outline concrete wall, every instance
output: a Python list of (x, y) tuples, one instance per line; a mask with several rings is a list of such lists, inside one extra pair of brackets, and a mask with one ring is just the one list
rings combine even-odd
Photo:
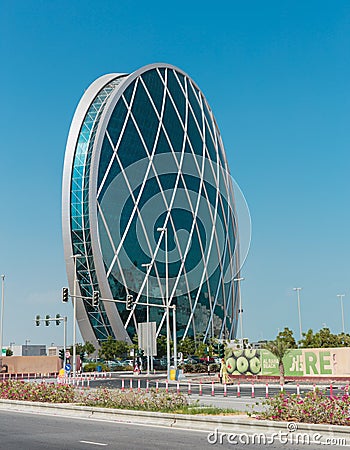
[(45, 374), (49, 373), (58, 372), (62, 366), (62, 361), (56, 356), (12, 356), (8, 357), (2, 357), (2, 366), (6, 365), (8, 368), (7, 373), (30, 373)]

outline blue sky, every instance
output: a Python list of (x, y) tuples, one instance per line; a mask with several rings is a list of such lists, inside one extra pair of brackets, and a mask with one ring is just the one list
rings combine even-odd
[(131, 72), (154, 61), (171, 63), (186, 71), (199, 85), (212, 107), (222, 134), (232, 174), (244, 192), (252, 217), (252, 240), (250, 252), (243, 268), (242, 299), (244, 311), (244, 334), (253, 340), (274, 338), (280, 328), (288, 326), (299, 334), (296, 294), (291, 288), (301, 286), (302, 329), (320, 329), (325, 323), (335, 333), (341, 332), (341, 311), (337, 294), (344, 293), (345, 325), (350, 332), (349, 237), (349, 195), (350, 141), (349, 132), (350, 110), (350, 4), (346, 1), (283, 1), (178, 2), (171, 4), (161, 2), (71, 1), (2, 1), (0, 6), (1, 98), (1, 146), (0, 181), (1, 203), (0, 238), (0, 272), (6, 274), (4, 343), (23, 344), (27, 338), (33, 343), (62, 344), (62, 327), (34, 327), (35, 314), (72, 315), (72, 307), (61, 304), (61, 287), (67, 285), (61, 235), (61, 180), (66, 140), (74, 110), (83, 92), (94, 79), (108, 72)]

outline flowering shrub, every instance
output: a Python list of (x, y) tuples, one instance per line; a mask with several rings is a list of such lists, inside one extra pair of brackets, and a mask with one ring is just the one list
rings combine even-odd
[(83, 391), (78, 394), (76, 400), (80, 404), (86, 406), (92, 406), (112, 408), (150, 411), (167, 412), (175, 411), (184, 408), (188, 406), (188, 402), (186, 398), (183, 394), (172, 393), (168, 393), (162, 390), (158, 392), (151, 390), (148, 394), (144, 391), (139, 392), (133, 391), (109, 390), (105, 388), (94, 391)]
[(34, 401), (56, 403), (70, 403), (74, 401), (74, 389), (72, 386), (64, 385), (58, 385), (54, 383), (35, 383), (13, 380), (0, 381), (0, 398), (5, 399)]
[(86, 363), (88, 364), (84, 364), (83, 369), (84, 372), (93, 372), (97, 370), (97, 366), (101, 366), (102, 371), (104, 372), (108, 372), (109, 370), (108, 366), (104, 364), (100, 363)]
[(314, 392), (309, 392), (302, 398), (296, 394), (289, 395), (283, 392), (276, 396), (266, 400), (262, 403), (266, 408), (264, 412), (258, 414), (257, 418), (262, 419), (268, 419), (286, 421), (305, 422), (309, 423), (343, 425), (350, 425), (350, 397), (346, 392), (344, 395), (328, 397), (323, 391), (317, 390)]
[(208, 370), (207, 365), (200, 363), (196, 364), (184, 364), (183, 367), (185, 373), (206, 373)]

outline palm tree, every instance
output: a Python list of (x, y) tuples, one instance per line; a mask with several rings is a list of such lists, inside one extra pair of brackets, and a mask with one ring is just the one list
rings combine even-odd
[(288, 354), (290, 350), (289, 344), (280, 339), (276, 339), (273, 341), (271, 341), (264, 345), (264, 349), (268, 350), (269, 351), (278, 359), (279, 370), (280, 376), (280, 384), (284, 386), (285, 378), (285, 370), (283, 360), (284, 356)]

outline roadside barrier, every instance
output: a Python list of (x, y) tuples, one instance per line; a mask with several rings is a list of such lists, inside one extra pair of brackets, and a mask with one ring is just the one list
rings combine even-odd
[[(134, 377), (130, 377), (129, 382), (127, 378), (119, 378), (119, 388), (124, 393), (126, 390), (149, 393), (152, 387), (158, 393), (161, 389), (168, 393), (184, 394), (190, 396), (194, 394), (202, 397), (203, 395), (230, 398), (249, 397), (253, 399), (257, 398), (264, 398), (268, 399), (271, 395), (275, 395), (279, 391), (283, 391), (286, 387), (288, 392), (294, 392), (299, 398), (301, 395), (301, 391), (299, 383), (293, 386), (287, 386), (279, 384), (259, 383), (252, 382), (246, 383), (242, 387), (240, 383), (230, 384), (225, 383), (221, 384), (214, 380), (206, 382), (199, 380), (195, 383), (192, 379), (181, 383), (181, 379), (173, 382), (166, 379), (153, 381), (148, 379), (137, 378), (137, 383)], [(95, 378), (93, 373), (81, 373), (75, 378), (71, 376), (57, 377), (57, 383), (69, 384), (77, 387), (90, 388), (90, 381)], [(19, 379), (19, 376), (15, 374), (3, 374), (3, 379), (14, 379)], [(332, 383), (328, 386), (330, 399), (336, 394)], [(344, 393), (344, 395), (349, 395), (349, 384), (339, 387)], [(316, 384), (308, 385), (307, 390), (311, 392), (316, 391)], [(46, 382), (50, 380), (43, 377), (42, 380), (38, 379), (38, 381)], [(23, 374), (24, 378), (27, 375)]]

